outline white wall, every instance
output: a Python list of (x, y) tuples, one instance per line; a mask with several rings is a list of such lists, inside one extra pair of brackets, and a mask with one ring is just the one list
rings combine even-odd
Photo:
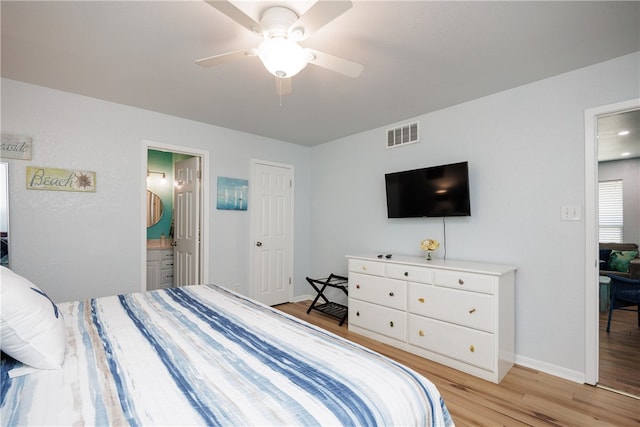
[(345, 255), (366, 252), (422, 255), (418, 243), (425, 238), (443, 239), (443, 221), (439, 219), (386, 219), (384, 173), (467, 160), (470, 168), (471, 217), (446, 219), (447, 258), (517, 265), (516, 284), (516, 350), (519, 363), (578, 379), (585, 373), (585, 221), (560, 221), (561, 205), (585, 205), (585, 160), (584, 109), (639, 97), (640, 55), (634, 54), (479, 99), (418, 117), (421, 133), (421, 143), (387, 150), (385, 144), (386, 126), (313, 148), (312, 167), (311, 233), (313, 273), (346, 272)]
[[(308, 148), (148, 111), (3, 79), (2, 84), (2, 131), (33, 136), (33, 160), (8, 160), (10, 172), (10, 211), (11, 267), (43, 288), (52, 299), (58, 302), (141, 290), (141, 250), (142, 147), (144, 140), (210, 151), (211, 167), (209, 187), (210, 195), (210, 266), (208, 282), (230, 286), (238, 282), (242, 291), (249, 294), (249, 212), (219, 211), (215, 208), (216, 176), (250, 179), (250, 158), (275, 161), (293, 165), (295, 169), (295, 238), (294, 281), (297, 293), (305, 293), (308, 285), (304, 279), (308, 269), (310, 156)], [(25, 171), (27, 165), (90, 170), (97, 173), (97, 192), (93, 194), (26, 190)]]
[(624, 222), (623, 235), (623, 242), (635, 243), (640, 244), (640, 157), (635, 159), (601, 162), (598, 167), (598, 177), (599, 181), (605, 181), (623, 179), (623, 218)]

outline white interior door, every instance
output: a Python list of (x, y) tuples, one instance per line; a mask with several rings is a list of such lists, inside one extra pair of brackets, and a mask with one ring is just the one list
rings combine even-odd
[(174, 176), (177, 184), (174, 193), (174, 239), (175, 243), (174, 258), (174, 270), (175, 286), (181, 286), (199, 284), (200, 280), (199, 274), (200, 268), (200, 233), (201, 229), (199, 212), (200, 208), (200, 157), (192, 157), (175, 164)]
[(292, 295), (293, 253), (293, 167), (269, 162), (254, 161), (252, 165), (251, 198), (248, 209), (251, 213), (252, 259), (252, 274), (253, 282), (251, 286), (253, 298), (268, 305), (274, 305), (291, 301)]

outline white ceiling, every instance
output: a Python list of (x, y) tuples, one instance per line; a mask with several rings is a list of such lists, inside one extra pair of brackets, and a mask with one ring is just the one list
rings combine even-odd
[(598, 119), (597, 127), (598, 131), (598, 161), (607, 161), (634, 158), (640, 158), (640, 110), (635, 110), (626, 112), (602, 117)]
[[(193, 64), (196, 59), (258, 45), (258, 38), (203, 1), (1, 1), (1, 71), (3, 77), (173, 115), (303, 145), (312, 146), (377, 127), (390, 125), (436, 110), (640, 50), (640, 2), (584, 1), (503, 2), (355, 1), (353, 7), (300, 44), (364, 64), (364, 73), (356, 80), (310, 65), (293, 79), (293, 94), (280, 99), (276, 94), (274, 79), (254, 57), (208, 69)], [(314, 1), (239, 2), (235, 3), (258, 21), (262, 10), (276, 4), (285, 5), (302, 14)]]

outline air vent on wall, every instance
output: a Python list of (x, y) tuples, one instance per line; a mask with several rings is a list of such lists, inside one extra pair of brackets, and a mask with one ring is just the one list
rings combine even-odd
[(403, 145), (419, 142), (418, 122), (404, 125), (391, 129), (387, 129), (387, 148), (392, 148), (397, 147)]

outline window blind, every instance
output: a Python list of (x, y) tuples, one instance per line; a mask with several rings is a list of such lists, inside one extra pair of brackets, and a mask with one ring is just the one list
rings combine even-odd
[(599, 182), (599, 242), (608, 242), (623, 243), (623, 181), (620, 180), (607, 181)]

